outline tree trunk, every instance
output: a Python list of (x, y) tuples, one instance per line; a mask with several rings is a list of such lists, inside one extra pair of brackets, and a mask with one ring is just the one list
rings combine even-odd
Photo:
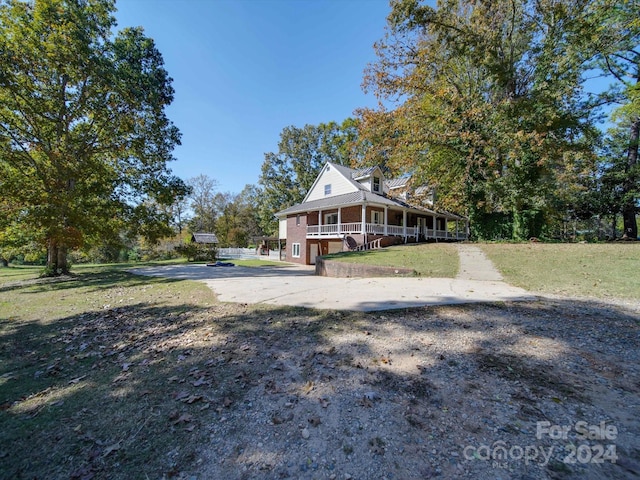
[(67, 261), (67, 247), (62, 245), (58, 247), (58, 269), (60, 274), (67, 275), (69, 272), (69, 267)]
[(623, 187), (625, 197), (622, 214), (623, 214), (624, 230), (623, 239), (632, 240), (637, 240), (638, 234), (636, 216), (636, 205), (637, 199), (635, 193), (638, 187), (636, 171), (638, 162), (638, 154), (640, 134), (640, 117), (636, 117), (632, 122), (630, 129), (629, 145), (627, 154), (626, 177)]
[(0, 258), (0, 264), (4, 267), (8, 267), (9, 265), (9, 264), (8, 260), (4, 258)]
[(50, 276), (56, 276), (62, 274), (69, 274), (69, 269), (67, 261), (67, 248), (59, 244), (57, 240), (51, 239), (48, 243), (46, 274)]

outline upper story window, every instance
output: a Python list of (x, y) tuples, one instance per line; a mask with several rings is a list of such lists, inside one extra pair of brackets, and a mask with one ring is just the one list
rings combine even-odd
[(327, 184), (325, 185), (324, 186), (324, 195), (326, 196), (331, 194), (332, 189), (331, 184)]
[(296, 215), (296, 226), (299, 226), (300, 224), (300, 215), (298, 215), (300, 214)]
[(379, 193), (381, 191), (380, 186), (381, 181), (380, 177), (374, 176), (373, 179), (373, 192), (377, 192)]

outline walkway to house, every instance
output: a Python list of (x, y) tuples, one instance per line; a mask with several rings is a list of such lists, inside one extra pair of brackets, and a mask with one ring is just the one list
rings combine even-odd
[(499, 274), (478, 248), (471, 245), (460, 245), (460, 273), (457, 278), (336, 278), (315, 276), (313, 267), (286, 265), (275, 267), (208, 267), (204, 265), (176, 265), (140, 268), (132, 271), (137, 274), (204, 281), (217, 295), (220, 302), (261, 303), (323, 309), (363, 311), (373, 311), (425, 306), (485, 302), (530, 300), (536, 298), (523, 290), (496, 279)]
[(467, 244), (457, 244), (460, 264), (457, 279), (497, 282), (502, 282), (503, 278), (492, 263), (478, 246)]

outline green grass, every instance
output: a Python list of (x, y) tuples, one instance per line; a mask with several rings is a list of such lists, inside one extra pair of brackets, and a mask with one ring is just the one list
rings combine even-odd
[(457, 251), (455, 245), (442, 243), (438, 244), (425, 244), (394, 246), (382, 249), (357, 252), (346, 252), (325, 256), (325, 258), (337, 261), (359, 263), (368, 265), (385, 266), (414, 269), (418, 275), (430, 277), (444, 277), (451, 278), (457, 275), (459, 265)]
[(480, 244), (482, 249), (504, 276), (507, 282), (534, 292), (548, 293), (561, 295), (605, 298), (610, 297), (636, 299), (640, 298), (640, 243), (582, 244), (552, 244), (528, 243), (526, 244)]
[(12, 266), (8, 267), (0, 267), (0, 284), (8, 282), (15, 282), (37, 278), (43, 270), (43, 267), (29, 266)]
[[(124, 270), (132, 268), (156, 265), (182, 264), (188, 262), (183, 258), (177, 259), (143, 262), (104, 264), (78, 264), (70, 266), (72, 275), (100, 271), (105, 269), (114, 270)], [(44, 266), (11, 265), (8, 267), (0, 267), (0, 284), (34, 279), (39, 277), (44, 270)]]

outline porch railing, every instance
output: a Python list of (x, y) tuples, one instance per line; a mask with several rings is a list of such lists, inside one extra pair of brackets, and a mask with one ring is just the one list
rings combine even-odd
[[(321, 236), (334, 237), (352, 234), (360, 234), (364, 233), (377, 235), (385, 235), (385, 226), (381, 224), (366, 223), (364, 232), (362, 230), (362, 222), (349, 223), (320, 225), (311, 225), (307, 226), (307, 236), (312, 237), (323, 237)], [(417, 227), (407, 227), (392, 225), (387, 225), (387, 229), (386, 234), (392, 236), (401, 236), (414, 237), (421, 233), (428, 238), (445, 239), (452, 239), (463, 240), (467, 238), (465, 232), (455, 232)]]

